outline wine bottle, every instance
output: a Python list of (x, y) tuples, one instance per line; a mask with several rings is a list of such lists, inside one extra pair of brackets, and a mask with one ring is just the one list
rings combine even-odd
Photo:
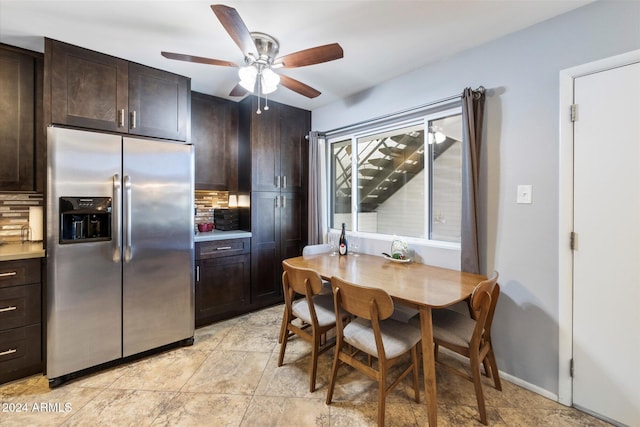
[(339, 254), (342, 255), (347, 255), (348, 252), (348, 248), (346, 236), (345, 223), (342, 223), (342, 229), (341, 234), (339, 240)]

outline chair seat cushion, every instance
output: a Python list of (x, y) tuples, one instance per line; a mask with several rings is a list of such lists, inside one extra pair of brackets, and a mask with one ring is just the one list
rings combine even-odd
[(448, 309), (432, 309), (433, 329), (434, 340), (440, 340), (451, 343), (455, 345), (466, 347), (469, 345), (476, 323), (470, 316)]
[[(314, 304), (319, 326), (325, 326), (334, 324), (336, 321), (334, 309), (333, 295), (327, 295), (317, 295), (312, 298)], [(309, 307), (305, 298), (296, 300), (292, 304), (292, 313), (306, 323), (312, 324)]]
[(399, 304), (394, 304), (394, 311), (390, 316), (392, 319), (406, 323), (414, 316), (419, 315), (419, 311), (415, 309)]
[[(402, 354), (408, 351), (420, 341), (421, 337), (421, 331), (413, 326), (393, 319), (387, 319), (380, 322), (381, 335), (385, 352), (387, 358), (393, 358)], [(356, 318), (344, 327), (344, 338), (345, 342), (368, 354), (377, 357), (377, 352), (373, 328), (370, 321), (362, 318)]]
[(318, 294), (325, 295), (330, 295), (333, 300), (333, 293), (332, 289), (331, 282), (323, 279), (322, 282), (322, 286), (321, 290)]

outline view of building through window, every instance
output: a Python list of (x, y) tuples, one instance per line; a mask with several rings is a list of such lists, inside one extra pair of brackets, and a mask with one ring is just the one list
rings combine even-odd
[[(379, 131), (349, 136), (330, 141), (331, 215), (331, 228), (339, 228), (344, 221), (348, 230), (389, 235), (395, 235), (450, 242), (460, 242), (461, 195), (461, 115), (459, 108)], [(352, 170), (358, 171), (354, 177)], [(357, 219), (352, 215), (357, 211)]]

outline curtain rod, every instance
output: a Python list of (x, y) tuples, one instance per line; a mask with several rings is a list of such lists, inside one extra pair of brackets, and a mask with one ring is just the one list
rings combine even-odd
[[(392, 113), (377, 117), (373, 119), (361, 121), (356, 123), (323, 132), (318, 132), (319, 136), (324, 136), (346, 130), (352, 128), (356, 128), (363, 125), (373, 123), (397, 116), (418, 112), (432, 106), (454, 100), (462, 97), (464, 91), (460, 94), (451, 96), (435, 101), (434, 101), (394, 113)], [(484, 86), (480, 86), (472, 92), (480, 94), (485, 92)]]

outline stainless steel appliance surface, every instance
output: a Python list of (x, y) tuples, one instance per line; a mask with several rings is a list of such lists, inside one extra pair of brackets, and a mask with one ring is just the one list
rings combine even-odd
[(193, 147), (186, 144), (54, 127), (48, 127), (47, 254), (47, 356), (46, 373), (52, 386), (62, 383), (67, 376), (89, 368), (166, 345), (183, 341), (186, 345), (193, 342), (194, 327), (193, 228)]

